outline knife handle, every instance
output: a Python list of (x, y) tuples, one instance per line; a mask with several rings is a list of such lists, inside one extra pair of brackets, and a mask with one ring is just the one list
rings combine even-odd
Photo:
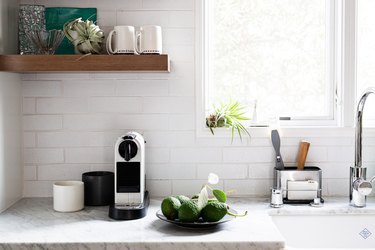
[(301, 141), (299, 146), (299, 150), (297, 164), (297, 170), (304, 170), (306, 160), (309, 148), (310, 147), (310, 143), (306, 141)]

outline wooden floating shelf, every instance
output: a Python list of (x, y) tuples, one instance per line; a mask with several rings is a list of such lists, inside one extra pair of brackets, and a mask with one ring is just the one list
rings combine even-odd
[(135, 72), (139, 71), (148, 72), (170, 72), (170, 64), (168, 55), (90, 55), (86, 56), (80, 55), (0, 55), (0, 71), (13, 72), (60, 72), (97, 71), (101, 72), (110, 71), (126, 71)]

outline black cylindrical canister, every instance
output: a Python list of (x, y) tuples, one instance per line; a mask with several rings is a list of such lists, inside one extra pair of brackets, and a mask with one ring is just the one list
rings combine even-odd
[(114, 173), (106, 171), (94, 171), (92, 172), (87, 172), (82, 174), (82, 180), (84, 183), (84, 201), (85, 205), (90, 206), (102, 206), (109, 205), (114, 203)]

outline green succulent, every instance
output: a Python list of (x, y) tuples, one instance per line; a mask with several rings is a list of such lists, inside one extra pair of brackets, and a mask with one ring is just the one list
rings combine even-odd
[(83, 54), (87, 54), (91, 53), (94, 54), (99, 54), (102, 49), (102, 45), (104, 41), (104, 33), (94, 22), (89, 20), (83, 21), (82, 18), (77, 18), (64, 24), (63, 28), (65, 35), (74, 45), (78, 51)]
[(245, 116), (245, 107), (241, 105), (236, 101), (229, 100), (227, 103), (221, 103), (218, 107), (214, 107), (214, 111), (206, 117), (206, 125), (210, 130), (213, 135), (214, 133), (214, 128), (221, 127), (227, 127), (232, 129), (232, 141), (236, 130), (241, 140), (242, 140), (242, 133), (246, 134), (250, 136), (250, 134), (243, 124), (243, 121), (250, 119)]

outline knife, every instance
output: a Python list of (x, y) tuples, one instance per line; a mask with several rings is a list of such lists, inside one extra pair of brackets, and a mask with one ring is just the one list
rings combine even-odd
[(276, 169), (278, 170), (282, 170), (284, 169), (284, 165), (280, 152), (280, 138), (279, 134), (277, 130), (272, 130), (271, 133), (271, 137), (272, 143), (276, 153)]

